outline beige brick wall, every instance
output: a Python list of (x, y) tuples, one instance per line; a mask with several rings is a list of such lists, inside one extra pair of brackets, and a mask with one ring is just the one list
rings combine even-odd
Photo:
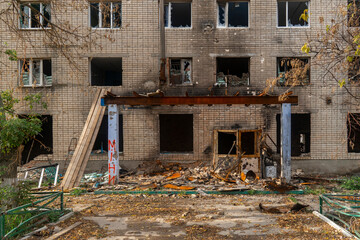
[[(1, 54), (1, 61), (6, 62), (5, 67), (0, 67), (0, 89), (14, 88), (17, 95), (21, 97), (26, 93), (42, 92), (50, 107), (46, 110), (37, 109), (40, 113), (53, 115), (54, 152), (52, 159), (59, 162), (66, 158), (68, 146), (72, 137), (79, 137), (86, 119), (96, 87), (89, 86), (89, 57), (123, 57), (123, 85), (111, 88), (115, 94), (130, 95), (132, 91), (144, 92), (158, 89), (159, 53), (158, 0), (122, 0), (122, 28), (115, 30), (98, 29), (94, 31), (89, 30), (88, 2), (84, 0), (78, 1), (62, 0), (53, 2), (54, 6), (53, 11), (54, 21), (60, 24), (67, 22), (78, 28), (78, 34), (90, 34), (93, 45), (84, 47), (85, 40), (80, 40), (74, 45), (68, 46), (65, 56), (61, 50), (46, 43), (43, 30), (21, 30), (20, 34), (30, 35), (31, 43), (24, 41), (8, 29), (5, 23), (0, 23), (0, 40), (9, 44), (6, 48), (15, 48), (22, 57), (52, 57), (54, 82), (52, 87), (28, 88), (18, 86), (17, 71), (17, 63), (7, 61), (5, 56)], [(276, 77), (276, 58), (284, 56), (301, 56), (300, 48), (307, 41), (307, 37), (314, 37), (332, 19), (334, 9), (346, 0), (310, 0), (310, 28), (277, 28), (277, 0), (249, 0), (249, 28), (241, 29), (216, 29), (217, 5), (215, 0), (192, 0), (192, 27), (188, 29), (166, 29), (166, 57), (185, 57), (192, 58), (192, 76), (194, 85), (176, 87), (166, 86), (162, 89), (168, 94), (176, 95), (195, 94), (209, 94), (209, 88), (215, 83), (216, 65), (216, 57), (250, 57), (250, 86), (228, 89), (230, 95), (238, 91), (243, 94), (254, 91), (261, 91), (265, 86), (266, 79)], [(133, 109), (128, 107), (122, 108), (124, 127), (124, 152), (120, 159), (128, 161), (157, 160), (209, 160), (213, 157), (202, 152), (212, 144), (212, 130), (218, 128), (228, 128), (237, 123), (245, 129), (262, 128), (266, 123), (270, 126), (266, 130), (272, 138), (276, 140), (276, 114), (280, 113), (280, 106), (269, 109), (262, 106), (234, 106), (170, 106)], [(346, 135), (346, 115), (348, 111), (359, 112), (356, 107), (348, 105), (346, 101), (352, 101), (343, 90), (334, 85), (324, 84), (321, 70), (314, 67), (311, 70), (311, 85), (293, 88), (294, 94), (299, 96), (299, 105), (292, 108), (294, 113), (311, 113), (311, 153), (302, 159), (317, 160), (333, 160), (360, 159), (360, 154), (347, 154)], [(192, 113), (194, 117), (194, 154), (159, 154), (159, 113)], [(206, 22), (214, 25), (214, 30), (204, 33), (203, 26)], [(154, 81), (153, 89), (146, 89), (144, 83)], [(325, 102), (326, 97), (332, 97), (332, 104), (327, 106)], [(106, 155), (90, 157), (92, 159), (106, 159)], [(320, 25), (319, 16), (324, 17), (325, 23)], [(6, 0), (0, 6), (6, 8)], [(275, 93), (284, 90), (279, 88)], [(65, 57), (70, 57), (72, 63)], [(217, 88), (216, 91), (225, 92)]]

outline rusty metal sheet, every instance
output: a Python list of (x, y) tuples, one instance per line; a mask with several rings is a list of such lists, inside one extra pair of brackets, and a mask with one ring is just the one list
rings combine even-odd
[(111, 96), (106, 96), (102, 98), (105, 105), (113, 104), (122, 105), (133, 105), (131, 106), (140, 105), (197, 105), (202, 104), (206, 105), (225, 104), (281, 104), (285, 103), (298, 104), (298, 96), (290, 96), (284, 100), (280, 100), (278, 96), (188, 96), (190, 97), (182, 96), (175, 96), (153, 97), (125, 97), (119, 96), (115, 97)]

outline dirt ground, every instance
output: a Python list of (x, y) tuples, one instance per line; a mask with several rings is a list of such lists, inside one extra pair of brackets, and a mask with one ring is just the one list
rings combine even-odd
[[(58, 231), (77, 222), (83, 223), (58, 239), (101, 239), (116, 240), (151, 239), (271, 239), (348, 239), (318, 218), (312, 214), (312, 210), (318, 210), (318, 196), (314, 195), (237, 195), (233, 196), (225, 195), (167, 195), (100, 195), (88, 194), (77, 196), (65, 196), (66, 208), (73, 208), (76, 213), (73, 217), (61, 223), (57, 227)], [(296, 213), (269, 213), (260, 211), (259, 207), (260, 203), (267, 208), (275, 207), (286, 211), (286, 207), (294, 204), (296, 202), (309, 205), (306, 210)], [(46, 232), (41, 236), (35, 236), (30, 239), (45, 239), (50, 236)]]

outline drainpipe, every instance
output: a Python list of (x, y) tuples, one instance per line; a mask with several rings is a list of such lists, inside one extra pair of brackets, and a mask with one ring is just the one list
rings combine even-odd
[(160, 75), (159, 77), (160, 85), (162, 85), (166, 84), (165, 68), (166, 64), (165, 51), (165, 33), (164, 14), (164, 0), (159, 0), (159, 5), (160, 25), (160, 68)]

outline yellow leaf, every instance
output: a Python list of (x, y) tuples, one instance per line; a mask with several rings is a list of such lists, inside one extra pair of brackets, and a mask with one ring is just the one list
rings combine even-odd
[(339, 85), (341, 89), (345, 84), (346, 84), (345, 79), (342, 79), (342, 81), (339, 81)]
[(302, 46), (301, 51), (307, 54), (309, 54), (310, 50), (310, 48), (307, 43), (306, 43)]

